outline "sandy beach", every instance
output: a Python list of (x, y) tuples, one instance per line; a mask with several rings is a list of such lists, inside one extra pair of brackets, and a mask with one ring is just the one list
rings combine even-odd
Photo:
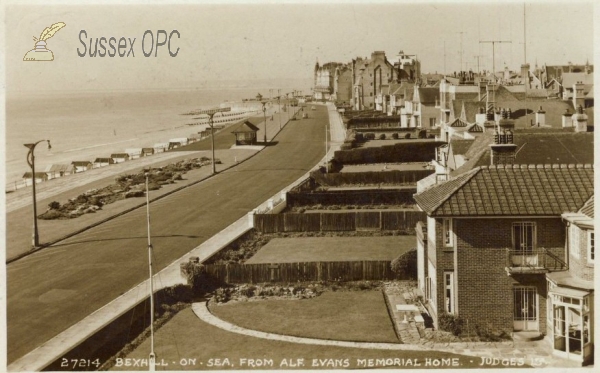
[[(69, 164), (73, 161), (93, 161), (98, 157), (107, 157), (116, 152), (122, 152), (127, 148), (150, 147), (157, 143), (167, 142), (172, 138), (185, 137), (206, 130), (206, 125), (186, 125), (195, 122), (191, 116), (182, 114), (199, 108), (216, 106), (222, 101), (214, 102), (226, 97), (248, 95), (248, 91), (235, 91), (229, 96), (224, 93), (211, 96), (212, 92), (122, 93), (104, 95), (94, 94), (83, 94), (77, 97), (67, 95), (59, 97), (36, 100), (25, 97), (19, 97), (7, 101), (6, 189), (10, 191), (23, 184), (22, 174), (30, 170), (26, 162), (27, 149), (22, 145), (44, 139), (50, 139), (53, 149), (48, 149), (45, 143), (38, 144), (35, 151), (36, 161), (36, 172), (44, 171), (51, 164)], [(266, 114), (272, 113), (274, 106)], [(194, 103), (202, 101), (203, 105)]]

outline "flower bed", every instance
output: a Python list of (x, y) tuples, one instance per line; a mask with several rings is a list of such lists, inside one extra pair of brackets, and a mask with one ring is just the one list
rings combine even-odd
[[(38, 216), (41, 219), (47, 220), (76, 218), (87, 213), (94, 213), (102, 208), (102, 206), (124, 199), (141, 197), (145, 197), (146, 181), (146, 171), (143, 170), (137, 173), (120, 175), (115, 178), (115, 183), (100, 189), (93, 189), (85, 192), (63, 204), (56, 201), (50, 202), (48, 210)], [(148, 169), (148, 190), (156, 190), (161, 189), (162, 185), (171, 184), (183, 179), (182, 175), (191, 170), (197, 169), (210, 164), (212, 159), (205, 157), (184, 160), (161, 167)], [(214, 163), (221, 164), (220, 160), (216, 159)]]

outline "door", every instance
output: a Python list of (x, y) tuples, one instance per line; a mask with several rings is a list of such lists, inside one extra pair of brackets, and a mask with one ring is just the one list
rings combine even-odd
[(535, 331), (539, 330), (538, 299), (537, 289), (534, 287), (514, 287), (514, 331)]

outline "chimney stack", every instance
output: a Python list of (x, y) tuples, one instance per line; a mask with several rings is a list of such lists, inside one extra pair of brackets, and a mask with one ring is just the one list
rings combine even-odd
[(588, 117), (585, 113), (581, 105), (579, 105), (577, 109), (577, 113), (576, 114), (572, 116), (572, 121), (573, 125), (575, 128), (575, 132), (587, 132), (587, 121)]
[(498, 126), (494, 132), (494, 143), (490, 145), (491, 151), (491, 165), (501, 165), (514, 164), (517, 146), (513, 143), (514, 139), (513, 131), (514, 127), (514, 120), (510, 118), (511, 113), (510, 110), (505, 110), (503, 108), (501, 113), (502, 117), (498, 122)]
[(535, 114), (535, 118), (536, 124), (538, 127), (542, 127), (545, 126), (545, 111), (543, 111), (542, 106), (540, 106), (538, 111)]
[(574, 114), (571, 114), (568, 108), (564, 111), (566, 112), (562, 114), (562, 127), (564, 128), (573, 127), (572, 116)]

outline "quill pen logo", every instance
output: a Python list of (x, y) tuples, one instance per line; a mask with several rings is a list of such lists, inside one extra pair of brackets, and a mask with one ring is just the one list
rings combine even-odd
[(61, 29), (67, 25), (63, 22), (59, 22), (51, 25), (50, 27), (46, 27), (41, 34), (39, 38), (33, 37), (33, 39), (36, 43), (35, 44), (35, 48), (27, 52), (22, 61), (54, 61), (54, 56), (52, 51), (46, 48), (47, 44), (47, 40), (53, 36), (57, 32)]

